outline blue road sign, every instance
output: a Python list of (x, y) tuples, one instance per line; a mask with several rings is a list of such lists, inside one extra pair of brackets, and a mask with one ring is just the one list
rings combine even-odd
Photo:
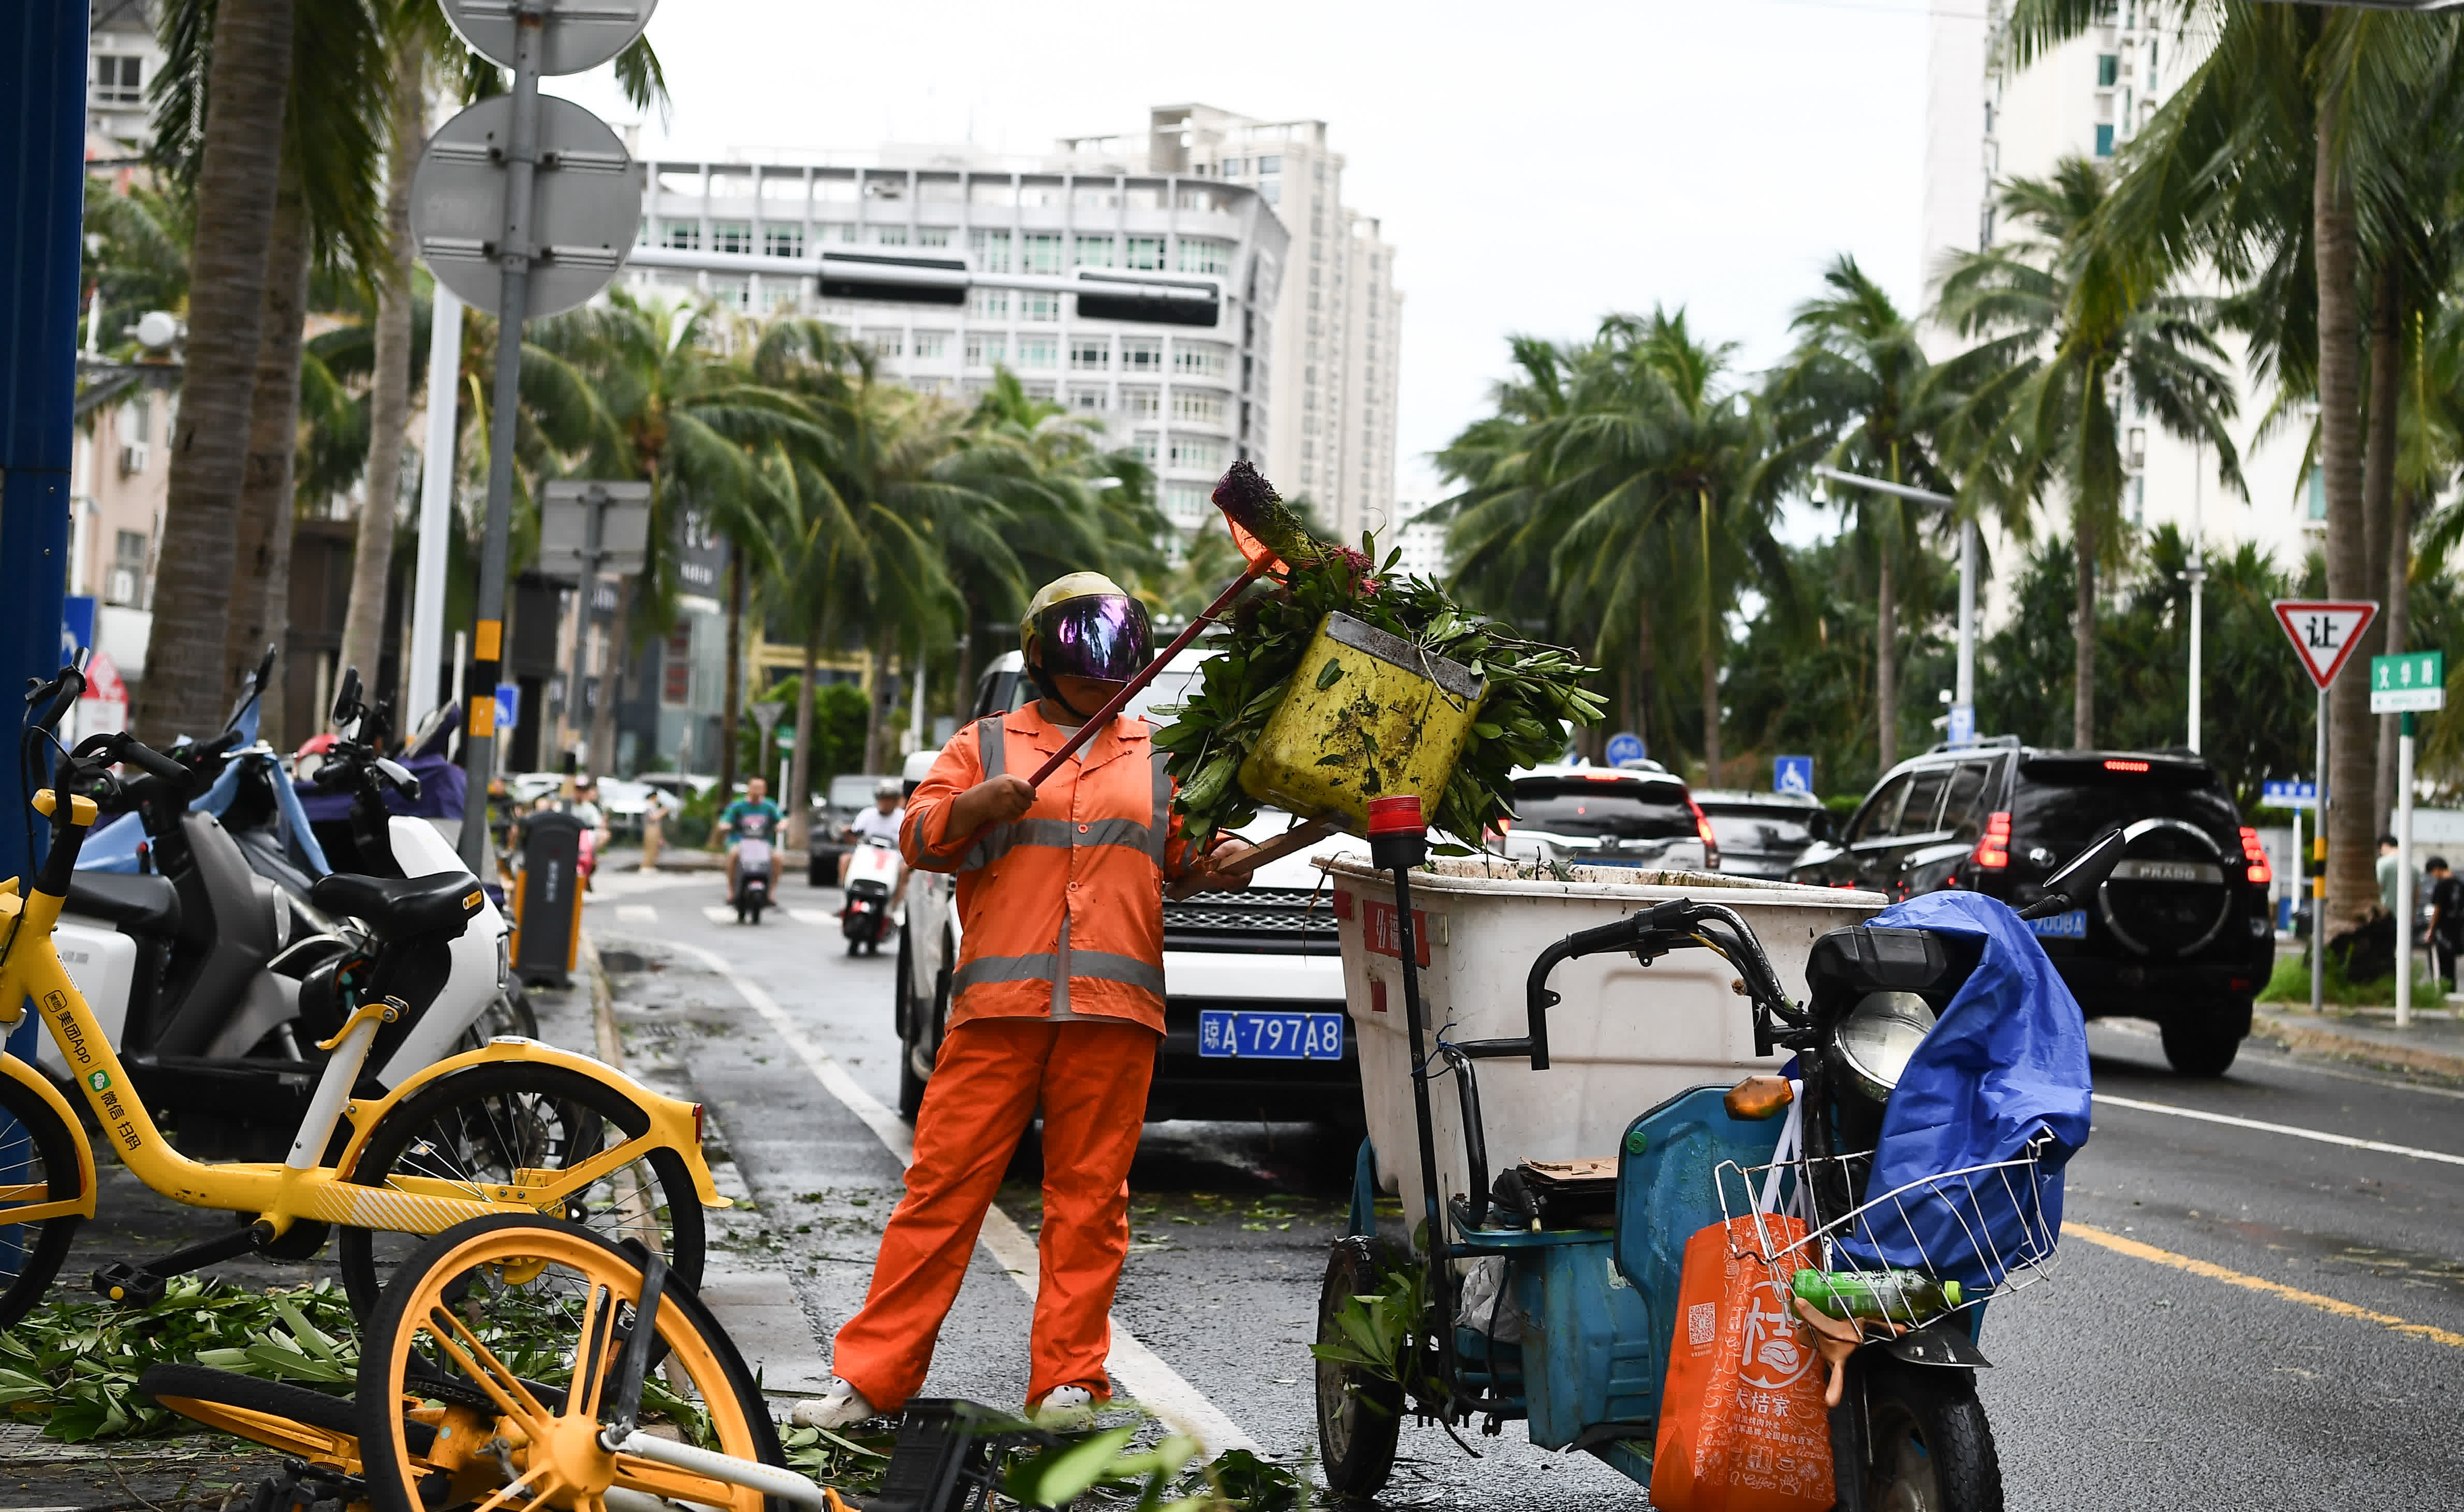
[(498, 683), (495, 695), (496, 706), (495, 722), (499, 730), (516, 728), (519, 723), (520, 691), (518, 683)]
[(69, 595), (64, 601), (62, 646), (64, 657), (77, 650), (91, 648), (94, 644), (96, 618), (96, 599), (90, 595)]
[(1611, 736), (1606, 744), (1604, 757), (1607, 764), (1614, 767), (1621, 766), (1630, 761), (1639, 761), (1646, 758), (1647, 753), (1642, 738), (1632, 732), (1619, 732)]
[(2297, 782), (2270, 781), (2262, 785), (2262, 804), (2266, 807), (2283, 809), (2304, 809), (2317, 807), (2317, 786), (2315, 782)]
[(1948, 744), (1955, 746), (1974, 745), (1975, 739), (1974, 708), (1972, 704), (1956, 703), (1949, 706), (1947, 735)]
[(1782, 755), (1774, 758), (1774, 792), (1811, 795), (1813, 789), (1814, 758), (1810, 755)]

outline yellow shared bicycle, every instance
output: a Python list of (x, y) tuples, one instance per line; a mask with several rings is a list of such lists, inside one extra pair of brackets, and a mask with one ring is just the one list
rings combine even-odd
[[(61, 750), (49, 732), (85, 686), (79, 666), (33, 689), (20, 758), (31, 772), (48, 745), (58, 753), (52, 787), (34, 794), (33, 809), (50, 822), (50, 847), (30, 892), (14, 877), (0, 883), (0, 1034), (19, 1023), (30, 1004), (55, 1040), (89, 1116), (119, 1160), (153, 1190), (186, 1204), (250, 1215), (246, 1226), (136, 1267), (113, 1264), (95, 1272), (96, 1290), (121, 1301), (151, 1301), (168, 1278), (254, 1251), (284, 1258), (311, 1258), (337, 1229), (340, 1267), (357, 1311), (373, 1309), (385, 1277), (420, 1238), (473, 1217), (501, 1213), (563, 1217), (662, 1255), (671, 1271), (697, 1284), (704, 1257), (703, 1207), (724, 1207), (699, 1147), (700, 1106), (663, 1097), (603, 1063), (532, 1040), (507, 1037), (439, 1062), (387, 1089), (363, 1075), (381, 1037), (424, 1011), (441, 980), (436, 959), (480, 907), (477, 882), (465, 871), (400, 880), (338, 875), (318, 882), (318, 906), (362, 922), (362, 944), (340, 975), (340, 1024), (317, 1048), (325, 1057), (312, 1098), (284, 1162), (200, 1163), (172, 1148), (137, 1097), (112, 1045), (55, 950), (52, 938), (81, 845), (121, 763), (179, 781), (179, 765), (124, 734), (98, 735)], [(15, 1323), (39, 1300), (61, 1266), (77, 1221), (97, 1212), (97, 1160), (84, 1127), (61, 1089), (27, 1061), (0, 1054), (0, 1328)]]

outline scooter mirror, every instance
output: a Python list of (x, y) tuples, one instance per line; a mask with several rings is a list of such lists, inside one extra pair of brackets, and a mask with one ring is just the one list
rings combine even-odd
[(358, 670), (354, 666), (345, 668), (332, 710), (332, 721), (339, 725), (348, 723), (361, 715), (360, 698), (361, 684)]
[(407, 798), (416, 801), (421, 794), (421, 780), (401, 764), (389, 758), (379, 757), (374, 760), (373, 767), (384, 780), (402, 792)]
[(2046, 880), (2046, 896), (2021, 912), (2021, 918), (2048, 917), (2077, 907), (2102, 883), (2121, 860), (2128, 839), (2123, 830), (2118, 825), (2104, 832)]

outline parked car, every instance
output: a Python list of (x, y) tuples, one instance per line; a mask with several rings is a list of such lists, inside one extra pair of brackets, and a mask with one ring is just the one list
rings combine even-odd
[(709, 791), (717, 782), (713, 775), (671, 772), (642, 773), (637, 780), (644, 786), (657, 789), (669, 798), (672, 809), (679, 809), (688, 799)]
[(2140, 1016), (2159, 1023), (2168, 1062), (2183, 1075), (2216, 1077), (2229, 1068), (2250, 1028), (2253, 1000), (2272, 973), (2275, 948), (2268, 895), (2272, 871), (2264, 849), (2208, 764), (2191, 751), (2040, 750), (2007, 740), (1989, 745), (1936, 748), (1885, 773), (1834, 842), (1816, 843), (1791, 873), (1793, 880), (1876, 889), (1897, 899), (1947, 887), (1973, 888), (2020, 907), (2039, 899), (2044, 878), (2109, 827), (2123, 826), (2128, 848), (2091, 906), (2031, 923), (2087, 1016)]
[(1518, 859), (1572, 864), (1662, 869), (1718, 870), (1723, 862), (1718, 842), (1705, 812), (1696, 805), (1683, 780), (1653, 762), (1611, 767), (1575, 764), (1551, 764), (1515, 770), (1511, 779), (1515, 820), (1491, 846)]
[(1810, 845), (1831, 838), (1832, 814), (1811, 794), (1707, 789), (1694, 789), (1691, 798), (1708, 818), (1720, 856), (1720, 872), (1768, 879), (1783, 879)]
[(808, 884), (815, 887), (838, 885), (838, 860), (850, 848), (839, 838), (841, 830), (865, 809), (874, 806), (877, 785), (886, 780), (897, 780), (881, 775), (845, 774), (831, 778), (823, 799), (810, 812), (807, 835)]
[[(1360, 1117), (1357, 1056), (1346, 1012), (1336, 925), (1318, 873), (1303, 855), (1266, 863), (1245, 892), (1209, 893), (1164, 904), (1165, 1030), (1149, 1096), (1147, 1119), (1264, 1119), (1356, 1123)], [(909, 882), (892, 1006), (902, 1044), (900, 1108), (913, 1117), (947, 1024), (951, 969), (961, 945), (953, 876), (919, 872)], [(1223, 1055), (1203, 1041), (1206, 1030), (1241, 1032), (1237, 1014), (1289, 1019), (1302, 1015), (1333, 1015), (1332, 1034), (1324, 1016), (1310, 1019), (1306, 1043), (1317, 1059), (1261, 1058)], [(980, 678), (971, 720), (1022, 706), (1035, 696), (1018, 653), (996, 658)], [(1190, 652), (1165, 669), (1130, 707), (1151, 719), (1187, 696), (1202, 656)], [(1242, 834), (1263, 840), (1288, 826), (1289, 815), (1268, 812)], [(1339, 1056), (1321, 1054), (1331, 1038), (1339, 1046)], [(964, 723), (955, 739), (976, 739)]]
[(653, 789), (647, 782), (610, 777), (600, 779), (597, 784), (601, 810), (611, 834), (639, 840), (643, 831), (645, 814)]

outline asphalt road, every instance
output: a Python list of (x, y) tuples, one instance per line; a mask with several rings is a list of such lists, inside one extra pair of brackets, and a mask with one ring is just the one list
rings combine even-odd
[[(1981, 1376), (2013, 1508), (2388, 1507), (2448, 1505), (2464, 1464), (2464, 1094), (2248, 1048), (2228, 1078), (2196, 1084), (2170, 1076), (2153, 1034), (2123, 1023), (2091, 1030), (2099, 1095), (2094, 1141), (2070, 1167), (2064, 1244), (2045, 1282), (1994, 1303), (1982, 1341), (1998, 1367)], [(724, 1240), (747, 1274), (789, 1277), (809, 1338), (762, 1327), (773, 1386), (820, 1373), (831, 1332), (861, 1301), (879, 1224), (899, 1193), (897, 1158), (746, 995), (758, 994), (877, 1103), (894, 1103), (896, 1071), (889, 1005), (894, 958), (847, 959), (829, 912), (837, 896), (788, 878), (772, 922), (747, 929), (723, 913), (717, 878), (609, 874), (586, 915), (608, 966), (629, 1053), (652, 1078), (687, 1086), (711, 1107), (718, 1145), (753, 1200)], [(1133, 1174), (1134, 1241), (1115, 1316), (1189, 1390), (1269, 1454), (1299, 1463), (1314, 1448), (1308, 1342), (1327, 1244), (1340, 1232), (1352, 1149), (1307, 1125), (1151, 1125)], [(1533, 1451), (1509, 1426), (1503, 1439), (1472, 1439), (1476, 1461), (1436, 1431), (1409, 1430), (1391, 1504), (1538, 1507), (1645, 1504), (1641, 1491), (1587, 1456)], [(1014, 1404), (1024, 1387), (1028, 1298), (1001, 1262), (979, 1248), (926, 1390)], [(1038, 1217), (1032, 1147), (1014, 1165), (1001, 1208), (1030, 1233)]]

